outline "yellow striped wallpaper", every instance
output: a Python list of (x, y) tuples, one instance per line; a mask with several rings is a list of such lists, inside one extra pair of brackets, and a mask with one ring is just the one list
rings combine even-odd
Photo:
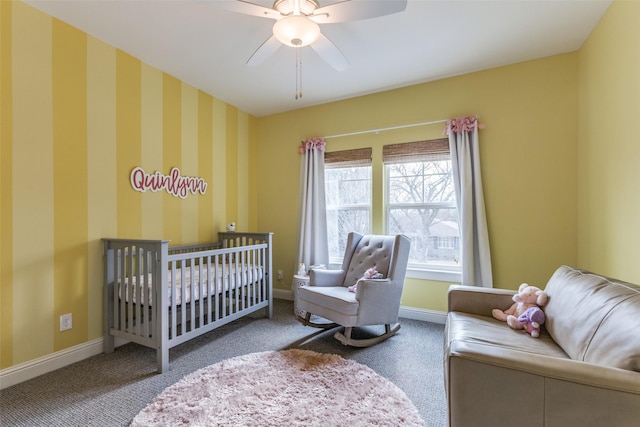
[[(213, 240), (229, 221), (235, 221), (242, 229), (251, 229), (258, 221), (246, 213), (254, 210), (253, 175), (248, 171), (255, 118), (141, 61), (23, 3), (1, 1), (0, 6), (0, 100), (1, 136), (0, 189), (1, 274), (0, 303), (0, 369), (17, 365), (102, 336), (102, 237), (169, 239), (175, 244)], [(137, 192), (130, 187), (129, 174), (135, 166), (165, 174), (177, 166), (183, 175), (201, 177), (208, 183), (206, 194), (179, 199), (164, 192)], [(59, 315), (73, 313), (73, 329), (59, 332)]]

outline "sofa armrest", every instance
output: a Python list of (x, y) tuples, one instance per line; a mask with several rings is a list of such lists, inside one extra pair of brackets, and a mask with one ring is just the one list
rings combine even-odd
[(493, 308), (504, 310), (508, 309), (514, 303), (512, 298), (516, 291), (512, 290), (489, 288), (485, 288), (461, 285), (450, 285), (448, 292), (448, 311), (455, 311), (491, 317)]

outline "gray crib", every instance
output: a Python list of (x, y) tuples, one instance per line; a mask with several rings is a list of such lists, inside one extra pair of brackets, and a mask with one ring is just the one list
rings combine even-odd
[(104, 239), (104, 353), (114, 352), (115, 337), (156, 349), (157, 353), (157, 370), (162, 374), (169, 366), (169, 349), (246, 315), (265, 308), (267, 318), (272, 317), (272, 233), (239, 233), (219, 233), (219, 242), (171, 247), (168, 240)]

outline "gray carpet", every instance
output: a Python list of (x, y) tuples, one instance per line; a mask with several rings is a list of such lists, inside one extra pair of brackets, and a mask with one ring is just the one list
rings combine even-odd
[[(0, 391), (0, 426), (126, 426), (156, 395), (191, 372), (228, 358), (255, 352), (295, 348), (337, 354), (368, 366), (400, 387), (414, 403), (428, 427), (446, 426), (447, 422), (443, 377), (443, 325), (401, 318), (402, 328), (395, 336), (373, 347), (360, 349), (344, 346), (332, 337), (335, 330), (325, 331), (303, 326), (294, 319), (292, 301), (274, 300), (274, 318), (254, 317), (241, 319), (170, 350), (170, 370), (162, 375), (156, 374), (155, 351), (131, 343), (120, 347), (113, 354), (101, 354), (31, 380)], [(354, 331), (353, 337), (366, 337), (372, 332), (382, 332), (376, 328)]]

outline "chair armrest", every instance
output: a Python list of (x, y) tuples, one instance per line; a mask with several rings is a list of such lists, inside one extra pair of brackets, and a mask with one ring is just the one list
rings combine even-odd
[(328, 287), (331, 286), (342, 286), (344, 279), (345, 274), (343, 270), (333, 270), (317, 269), (313, 269), (309, 271), (309, 285), (312, 286)]
[(455, 311), (491, 317), (493, 308), (504, 310), (508, 309), (514, 303), (512, 298), (516, 291), (512, 290), (489, 288), (485, 288), (461, 285), (450, 285), (448, 292), (448, 311)]
[(357, 286), (355, 298), (359, 301), (360, 307), (359, 316), (360, 320), (360, 324), (388, 324), (397, 322), (400, 304), (403, 288), (401, 283), (396, 283), (387, 278), (383, 279), (360, 279)]
[[(383, 279), (361, 279), (357, 281), (356, 295), (356, 299), (360, 301), (364, 298), (382, 298), (388, 300), (390, 296), (398, 294), (398, 290), (401, 297), (402, 286), (393, 286), (391, 280), (387, 278)], [(392, 301), (388, 301), (390, 305)]]

